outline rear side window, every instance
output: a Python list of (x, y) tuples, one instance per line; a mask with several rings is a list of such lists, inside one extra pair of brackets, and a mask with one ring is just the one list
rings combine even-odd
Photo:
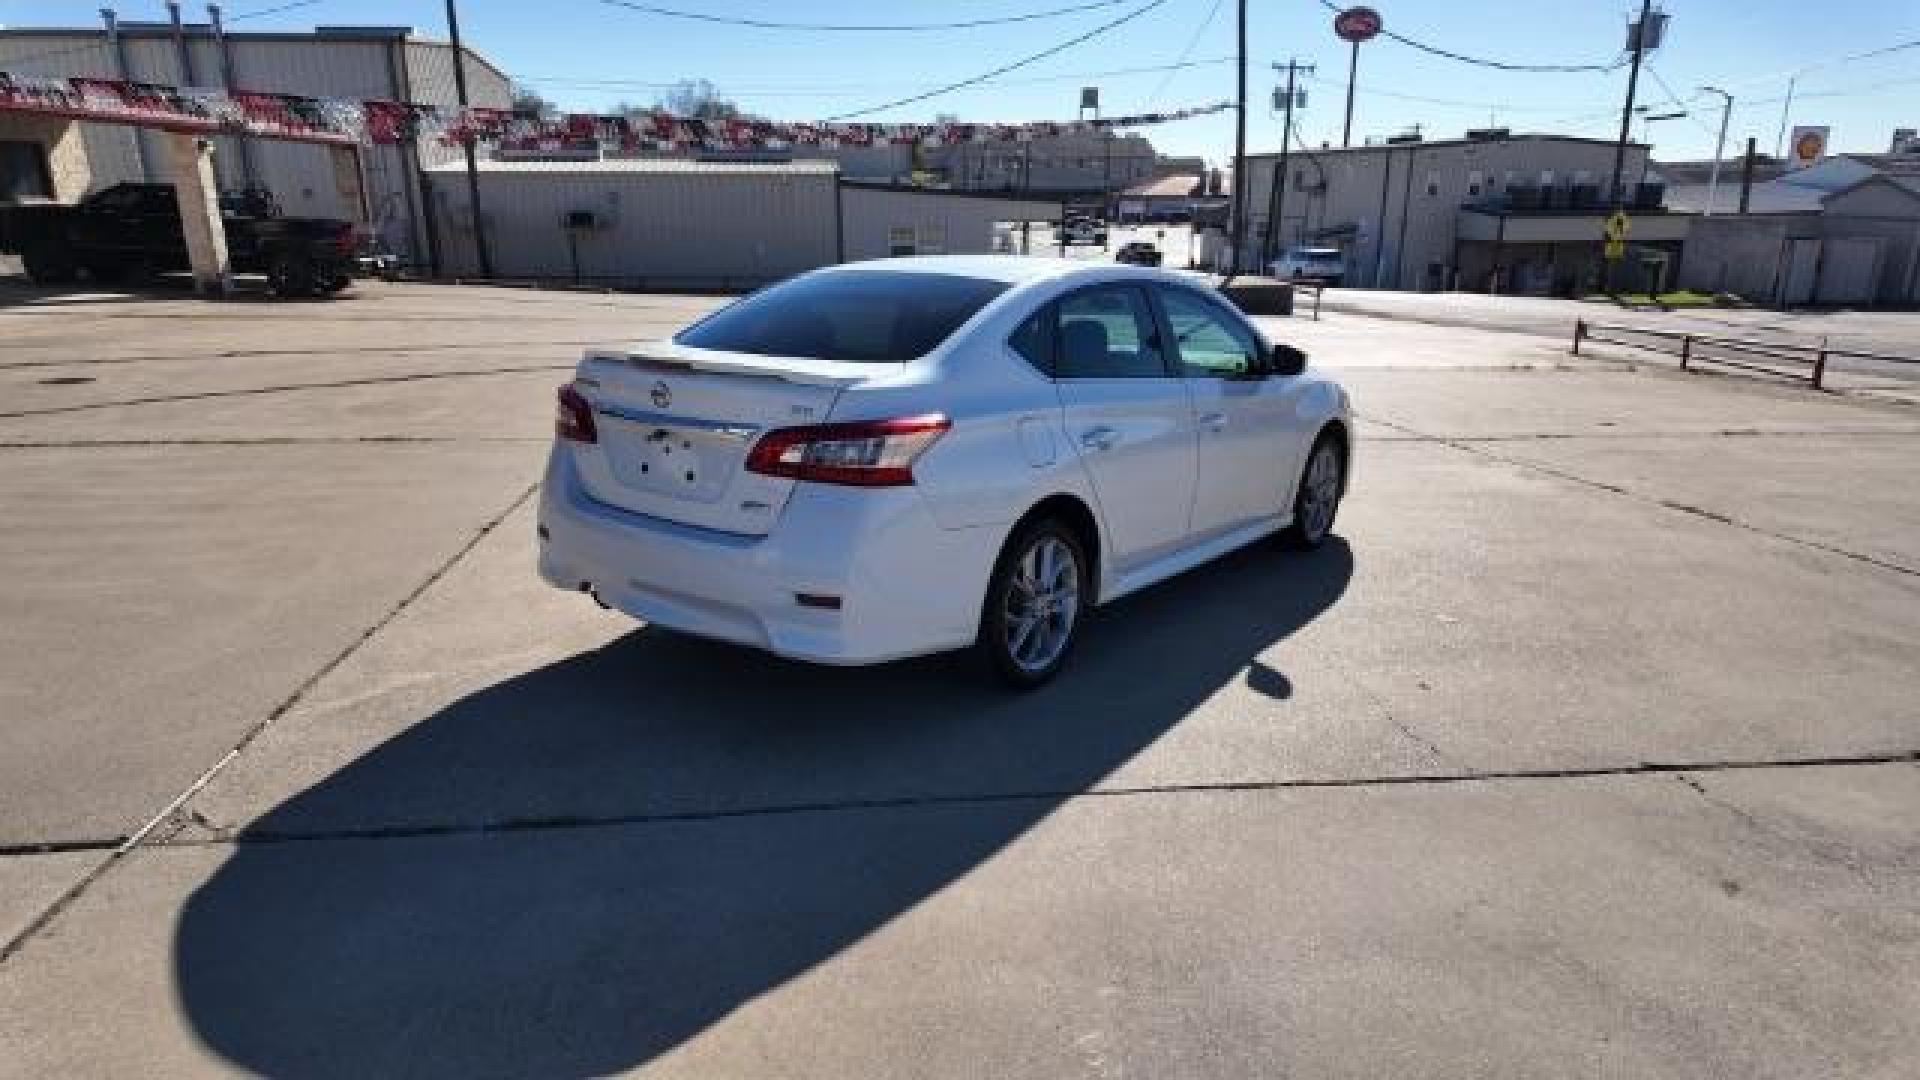
[(695, 348), (860, 363), (905, 363), (931, 351), (1008, 286), (1002, 282), (945, 274), (854, 270), (837, 270), (803, 275), (743, 298), (675, 336), (678, 343)]
[(1059, 331), (1056, 362), (1057, 378), (1168, 378), (1152, 315), (1140, 290), (1131, 286), (1108, 286), (1085, 289), (1058, 300)]
[(1055, 334), (1054, 309), (1052, 305), (1048, 305), (1026, 320), (1009, 339), (1009, 345), (1041, 373), (1051, 377), (1055, 368)]

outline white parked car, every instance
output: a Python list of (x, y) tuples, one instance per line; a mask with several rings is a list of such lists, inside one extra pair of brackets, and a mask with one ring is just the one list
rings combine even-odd
[(1270, 276), (1284, 280), (1310, 280), (1338, 286), (1345, 275), (1344, 253), (1339, 249), (1328, 247), (1293, 247), (1269, 265)]
[(558, 423), (539, 510), (540, 571), (546, 580), (658, 625), (828, 664), (863, 664), (976, 645), (1008, 681), (1037, 686), (1061, 668), (1090, 609), (1276, 532), (1300, 548), (1326, 540), (1347, 483), (1353, 448), (1347, 395), (1290, 346), (1272, 345), (1225, 299), (1185, 275), (1126, 265), (1029, 258), (956, 256), (894, 259), (815, 270), (736, 301), (666, 340), (621, 351), (589, 350), (559, 394)]

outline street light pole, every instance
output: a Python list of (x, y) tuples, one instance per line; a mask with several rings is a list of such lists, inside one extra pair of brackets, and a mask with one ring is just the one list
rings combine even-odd
[(1781, 159), (1784, 155), (1784, 142), (1797, 81), (1797, 73), (1790, 77), (1787, 86), (1787, 90), (1783, 104), (1780, 122), (1776, 138), (1775, 159)]
[(1716, 87), (1702, 86), (1700, 92), (1720, 95), (1723, 99), (1723, 112), (1716, 143), (1716, 148), (1710, 173), (1708, 202), (1705, 211), (1706, 216), (1714, 215), (1718, 181), (1733, 99), (1730, 93)]

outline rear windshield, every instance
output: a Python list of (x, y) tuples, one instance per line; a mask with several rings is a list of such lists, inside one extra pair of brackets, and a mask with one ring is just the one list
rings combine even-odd
[(881, 271), (840, 270), (802, 275), (749, 296), (685, 330), (675, 338), (678, 343), (696, 348), (860, 363), (905, 363), (933, 350), (980, 309), (1008, 288), (1007, 283), (945, 274)]

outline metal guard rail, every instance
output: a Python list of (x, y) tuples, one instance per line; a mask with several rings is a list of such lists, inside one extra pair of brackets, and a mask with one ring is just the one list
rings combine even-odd
[[(1694, 360), (1694, 346), (1705, 345), (1787, 362), (1812, 365), (1809, 377), (1813, 389), (1823, 389), (1828, 359), (1835, 356), (1898, 363), (1920, 363), (1920, 357), (1902, 356), (1832, 348), (1823, 337), (1819, 345), (1797, 345), (1790, 342), (1771, 342), (1690, 332), (1654, 329), (1618, 324), (1601, 323), (1578, 319), (1575, 324), (1570, 352), (1578, 356), (1582, 341), (1596, 341), (1679, 356), (1680, 370), (1687, 371)], [(1785, 374), (1773, 368), (1717, 356), (1699, 358), (1713, 364), (1776, 375)], [(1661, 349), (1643, 340), (1623, 340), (1603, 333), (1625, 334), (1680, 342), (1677, 353)]]

